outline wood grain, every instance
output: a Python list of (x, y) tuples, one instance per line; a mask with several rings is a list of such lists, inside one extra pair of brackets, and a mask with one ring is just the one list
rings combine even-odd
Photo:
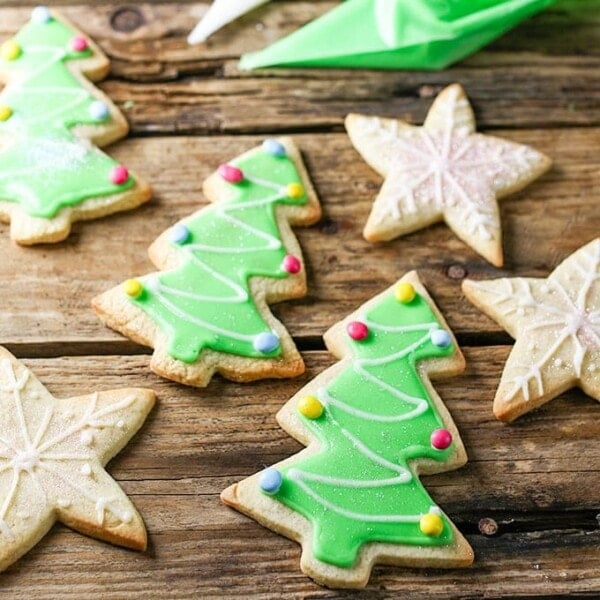
[[(505, 270), (496, 270), (455, 237), (447, 227), (440, 224), (386, 244), (374, 245), (363, 240), (361, 232), (382, 179), (361, 160), (345, 134), (297, 135), (295, 139), (302, 150), (323, 205), (325, 217), (317, 227), (296, 229), (308, 262), (309, 294), (305, 299), (280, 304), (273, 309), (304, 348), (315, 341), (334, 322), (389, 285), (410, 269), (418, 269), (455, 331), (471, 342), (476, 336), (495, 335), (494, 341), (509, 341), (497, 326), (465, 300), (460, 291), (462, 277), (489, 278), (505, 275), (544, 276), (582, 244), (594, 238), (600, 230), (600, 190), (596, 152), (600, 144), (600, 128), (503, 131), (508, 138), (549, 151), (555, 162), (555, 168), (527, 189), (501, 202), (505, 244)], [(18, 248), (8, 240), (8, 227), (0, 224), (0, 278), (12, 285), (0, 287), (0, 340), (14, 349), (38, 356), (66, 352), (90, 352), (90, 342), (97, 345), (95, 352), (130, 352), (136, 346), (103, 326), (89, 308), (91, 297), (130, 277), (154, 270), (146, 255), (147, 246), (165, 229), (203, 205), (202, 182), (220, 164), (261, 142), (262, 137), (178, 137), (131, 139), (112, 147), (110, 153), (149, 179), (155, 190), (155, 200), (139, 210), (76, 226), (69, 240), (51, 247)], [(22, 301), (27, 297), (36, 297), (35, 303)], [(86, 343), (77, 351), (75, 344)]]
[[(160, 400), (143, 429), (108, 468), (144, 515), (150, 538), (149, 552), (139, 554), (88, 539), (60, 525), (0, 577), (0, 596), (17, 600), (177, 598), (347, 598), (373, 599), (536, 598), (588, 598), (600, 595), (600, 464), (598, 402), (573, 389), (508, 427), (493, 419), (490, 405), (511, 345), (510, 338), (462, 297), (459, 284), (464, 277), (545, 276), (564, 258), (600, 232), (598, 148), (600, 136), (600, 0), (560, 0), (470, 58), (443, 72), (394, 72), (326, 70), (238, 71), (238, 55), (266, 46), (339, 4), (333, 0), (280, 0), (269, 3), (216, 34), (207, 44), (190, 48), (184, 39), (210, 2), (151, 0), (140, 3), (50, 1), (97, 40), (112, 60), (112, 73), (101, 86), (123, 109), (132, 125), (132, 136), (108, 151), (151, 181), (155, 189), (155, 200), (140, 210), (76, 226), (69, 240), (54, 247), (19, 248), (10, 243), (6, 225), (0, 227), (0, 342), (18, 354), (58, 396), (131, 385), (155, 388)], [(460, 429), (470, 460), (463, 469), (423, 479), (427, 488), (468, 538), (478, 556), (472, 569), (447, 571), (377, 568), (367, 591), (343, 594), (318, 587), (299, 572), (299, 547), (220, 504), (218, 495), (227, 485), (298, 451), (301, 447), (278, 427), (273, 417), (282, 404), (312, 377), (332, 363), (319, 338), (326, 328), (413, 268), (417, 268), (465, 349), (467, 373), (435, 384)], [(219, 164), (275, 134), (292, 134), (301, 149), (324, 206), (324, 220), (315, 227), (296, 230), (307, 259), (310, 292), (306, 298), (274, 307), (303, 350), (309, 371), (299, 379), (236, 385), (216, 377), (207, 390), (190, 389), (158, 378), (148, 370), (149, 352), (103, 327), (88, 307), (91, 297), (128, 277), (152, 269), (145, 250), (160, 232), (203, 205), (201, 183)], [(381, 180), (358, 156), (343, 131), (343, 119), (349, 111), (404, 118), (420, 124), (438, 90), (455, 80), (463, 84), (473, 103), (481, 130), (540, 148), (555, 159), (553, 171), (501, 205), (505, 242), (505, 269), (493, 269), (441, 224), (384, 245), (370, 245), (360, 235)], [(30, 2), (0, 0), (0, 41), (13, 34), (29, 18)]]
[[(233, 58), (244, 52), (259, 49), (332, 8), (336, 3), (292, 1), (271, 3), (251, 13), (211, 39), (208, 45), (188, 47), (185, 37), (205, 8), (207, 3), (150, 3), (131, 9), (139, 26), (126, 33), (115, 29), (121, 5), (101, 3), (92, 14), (86, 5), (65, 6), (64, 12), (93, 36), (112, 60), (113, 77), (100, 86), (123, 108), (136, 134), (242, 133), (341, 130), (344, 115), (352, 111), (423, 119), (434, 93), (449, 83), (460, 81), (476, 104), (480, 126), (509, 128), (590, 125), (600, 123), (600, 90), (597, 85), (600, 62), (597, 40), (600, 0), (589, 2), (565, 1), (535, 17), (473, 57), (443, 72), (375, 72), (286, 70), (240, 73)], [(0, 36), (9, 35), (28, 19), (29, 8), (0, 11)]]
[[(163, 381), (147, 373), (148, 357), (89, 356), (25, 361), (56, 396), (77, 395), (96, 389), (108, 389), (118, 386), (152, 386), (160, 400), (139, 435), (107, 466), (143, 514), (150, 534), (150, 550), (143, 555), (96, 542), (58, 526), (25, 557), (3, 574), (2, 587), (17, 592), (11, 597), (24, 598), (134, 597), (143, 589), (147, 597), (220, 597), (230, 591), (242, 597), (346, 597), (320, 588), (299, 574), (299, 547), (220, 504), (217, 494), (227, 485), (301, 449), (277, 426), (274, 416), (281, 404), (309, 379), (332, 363), (326, 352), (307, 353), (308, 373), (297, 381), (262, 382), (243, 387), (217, 379), (207, 390), (193, 390)], [(436, 383), (459, 428), (469, 454), (469, 464), (454, 472), (423, 478), (428, 491), (468, 536), (478, 556), (474, 567), (466, 571), (426, 571), (386, 568), (375, 569), (371, 592), (351, 596), (387, 598), (409, 588), (415, 598), (445, 598), (460, 592), (461, 597), (477, 597), (481, 594), (504, 595), (573, 594), (600, 588), (600, 538), (595, 517), (600, 488), (600, 450), (594, 442), (600, 434), (596, 403), (573, 390), (510, 427), (497, 422), (491, 415), (491, 398), (509, 347), (466, 348), (468, 370), (464, 375)], [(498, 533), (490, 538), (479, 533), (478, 521), (486, 516), (498, 522)]]

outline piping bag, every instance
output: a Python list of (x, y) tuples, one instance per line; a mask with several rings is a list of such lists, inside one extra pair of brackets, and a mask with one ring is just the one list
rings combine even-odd
[(556, 0), (346, 0), (341, 5), (288, 36), (260, 51), (243, 55), (239, 67), (247, 70), (267, 67), (328, 67), (347, 68), (440, 70), (472, 54), (529, 17), (553, 4)]

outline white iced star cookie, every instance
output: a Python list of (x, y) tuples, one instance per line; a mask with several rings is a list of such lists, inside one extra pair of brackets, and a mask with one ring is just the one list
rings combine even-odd
[(463, 290), (468, 299), (507, 330), (516, 342), (506, 364), (494, 402), (494, 413), (501, 420), (510, 421), (548, 401), (568, 389), (578, 386), (591, 397), (600, 400), (600, 237), (578, 250), (557, 267), (547, 279), (527, 278), (505, 278), (489, 281), (463, 281)]
[(462, 86), (453, 84), (442, 91), (435, 100), (422, 127), (413, 126), (403, 121), (351, 114), (346, 119), (346, 127), (352, 143), (370, 166), (386, 179), (376, 199), (364, 231), (365, 238), (372, 242), (385, 241), (415, 231), (443, 219), (457, 236), (494, 265), (501, 266), (503, 262), (500, 218), (497, 200), (526, 186), (550, 168), (551, 159), (527, 146), (475, 132), (476, 126), (473, 112)]
[(141, 426), (154, 403), (154, 393), (149, 390), (132, 388), (95, 393), (77, 398), (55, 399), (26, 367), (4, 349), (0, 347), (0, 571), (5, 569), (35, 545), (57, 520), (84, 534), (141, 551), (146, 548), (147, 538), (143, 521), (132, 503), (103, 467), (115, 455), (120, 451)]

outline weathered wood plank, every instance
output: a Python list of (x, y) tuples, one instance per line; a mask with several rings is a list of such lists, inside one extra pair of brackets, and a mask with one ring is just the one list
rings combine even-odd
[[(219, 520), (200, 530), (183, 523), (176, 531), (154, 534), (149, 552), (141, 555), (84, 538), (58, 526), (27, 556), (3, 574), (3, 589), (9, 590), (14, 599), (62, 599), (101, 598), (105, 600), (121, 600), (125, 598), (220, 598), (232, 596), (255, 599), (280, 598), (337, 598), (390, 599), (402, 596), (418, 599), (445, 598), (484, 598), (575, 597), (596, 597), (600, 589), (597, 532), (581, 530), (561, 530), (508, 534), (494, 538), (466, 535), (477, 555), (477, 562), (471, 569), (443, 571), (376, 567), (369, 588), (362, 592), (327, 591), (312, 582), (299, 571), (299, 547), (232, 512), (226, 525)], [(208, 515), (211, 503), (218, 502), (216, 497), (192, 501), (187, 497), (158, 498), (157, 505), (173, 504), (180, 511)], [(141, 498), (135, 498), (142, 509), (150, 507), (150, 503)], [(166, 520), (174, 512), (164, 512)]]
[[(51, 359), (29, 359), (25, 361), (56, 396), (88, 393), (91, 385), (105, 389), (128, 385), (151, 387), (157, 391), (159, 401), (136, 443), (114, 459), (111, 471), (135, 495), (169, 494), (214, 495), (236, 479), (297, 452), (302, 447), (280, 429), (274, 418), (276, 412), (302, 385), (333, 362), (326, 352), (306, 352), (308, 372), (296, 380), (264, 381), (241, 386), (216, 378), (206, 390), (190, 389), (161, 379), (148, 372), (148, 357), (70, 357)], [(572, 390), (511, 426), (500, 423), (491, 414), (491, 401), (510, 347), (465, 348), (468, 370), (460, 376), (436, 382), (436, 387), (452, 413), (463, 439), (471, 461), (459, 471), (427, 477), (427, 486), (437, 501), (458, 518), (487, 511), (523, 512), (597, 509), (600, 496), (600, 447), (592, 442), (600, 436), (599, 404), (577, 390)], [(172, 489), (170, 481), (180, 481), (181, 488)]]
[[(243, 386), (231, 384), (218, 378), (206, 390), (194, 390), (161, 379), (148, 372), (148, 357), (70, 357), (51, 359), (29, 359), (25, 361), (56, 396), (88, 393), (91, 386), (106, 389), (128, 385), (152, 387), (160, 399), (137, 442), (125, 450), (113, 463), (112, 472), (135, 494), (215, 494), (235, 479), (297, 452), (301, 446), (280, 429), (273, 417), (281, 405), (307, 381), (333, 362), (326, 352), (306, 352), (308, 369), (306, 374), (294, 380), (260, 382)], [(427, 487), (441, 504), (462, 518), (487, 510), (522, 512), (572, 510), (594, 510), (600, 496), (600, 448), (592, 442), (600, 436), (599, 404), (575, 389), (507, 427), (494, 418), (491, 412), (492, 398), (510, 347), (465, 348), (468, 366), (466, 374), (437, 382), (436, 386), (453, 415), (469, 453), (470, 463), (458, 471), (427, 478)], [(171, 490), (169, 481), (181, 481), (181, 488)], [(585, 479), (586, 486), (576, 485)]]
[[(3, 574), (2, 588), (16, 598), (50, 598), (219, 597), (232, 592), (245, 598), (302, 597), (320, 598), (347, 597), (315, 586), (298, 571), (299, 548), (219, 503), (217, 494), (225, 485), (298, 450), (299, 446), (278, 428), (273, 417), (280, 405), (305, 381), (332, 362), (324, 353), (310, 353), (308, 357), (309, 373), (297, 381), (265, 382), (243, 387), (215, 380), (207, 391), (190, 390), (147, 375), (144, 357), (90, 357), (25, 360), (56, 395), (85, 393), (92, 385), (101, 389), (127, 385), (151, 385), (159, 394), (159, 403), (139, 435), (108, 467), (143, 513), (150, 535), (150, 550), (145, 554), (137, 554), (96, 542), (57, 526), (33, 551)], [(470, 370), (463, 376), (436, 384), (461, 430), (471, 461), (457, 472), (427, 478), (426, 485), (436, 499), (467, 534), (478, 556), (474, 567), (465, 571), (424, 571), (384, 567), (375, 570), (370, 591), (351, 595), (360, 598), (391, 598), (409, 590), (413, 598), (480, 597), (498, 598), (566, 594), (591, 594), (600, 591), (599, 531), (591, 509), (598, 508), (600, 452), (595, 441), (600, 433), (597, 403), (572, 391), (511, 427), (498, 423), (490, 415), (490, 397), (509, 348), (499, 347), (491, 349), (465, 349)], [(497, 535), (487, 538), (478, 533), (477, 521), (505, 509)]]
[[(600, 187), (597, 176), (596, 151), (600, 144), (600, 129), (513, 131), (505, 136), (546, 150), (555, 160), (556, 168), (524, 191), (502, 202), (506, 268), (503, 272), (488, 265), (441, 224), (380, 246), (366, 243), (360, 233), (382, 179), (361, 160), (344, 134), (296, 136), (322, 200), (325, 216), (321, 224), (309, 229), (297, 229), (309, 267), (309, 295), (305, 299), (280, 304), (274, 309), (296, 338), (317, 338), (338, 319), (393, 282), (408, 270), (418, 268), (453, 328), (461, 335), (498, 334), (501, 330), (462, 297), (459, 282), (466, 274), (478, 278), (508, 275), (546, 276), (557, 263), (600, 232)], [(260, 142), (261, 138), (216, 137), (210, 138), (172, 137), (129, 140), (112, 148), (109, 152), (150, 179), (155, 188), (155, 199), (147, 206), (133, 212), (75, 226), (73, 235), (65, 242), (52, 247), (18, 248), (8, 240), (8, 227), (0, 224), (0, 279), (11, 284), (0, 287), (0, 342), (28, 346), (20, 351), (35, 355), (71, 352), (130, 352), (134, 346), (103, 326), (89, 308), (91, 297), (131, 276), (152, 270), (145, 250), (158, 234), (202, 205), (201, 182), (221, 163)]]
[[(591, 6), (569, 0), (533, 18), (485, 50), (453, 68), (438, 73), (319, 70), (272, 70), (259, 73), (240, 73), (234, 59), (243, 52), (259, 48), (333, 7), (335, 2), (275, 2), (260, 8), (217, 35), (209, 44), (190, 48), (184, 40), (206, 4), (149, 4), (132, 9), (123, 17), (123, 6), (101, 5), (92, 14), (86, 4), (65, 8), (65, 12), (97, 39), (113, 61), (113, 76), (101, 86), (126, 112), (134, 133), (252, 133), (270, 131), (340, 130), (344, 116), (352, 110), (423, 119), (435, 90), (459, 80), (468, 91), (476, 107), (481, 126), (508, 128), (598, 124), (600, 120), (600, 91), (598, 87), (600, 56), (597, 52), (600, 23)], [(0, 38), (11, 34), (26, 20), (29, 9), (0, 9)]]
[[(393, 598), (597, 597), (600, 593), (600, 539), (596, 517), (600, 493), (599, 406), (575, 389), (508, 427), (494, 420), (490, 403), (510, 348), (507, 335), (460, 296), (460, 280), (465, 276), (546, 275), (559, 261), (600, 232), (597, 150), (600, 144), (599, 34), (600, 1), (561, 0), (460, 65), (441, 73), (391, 73), (314, 70), (241, 73), (236, 69), (238, 54), (265, 46), (338, 4), (333, 0), (271, 2), (216, 35), (207, 46), (188, 47), (184, 39), (209, 2), (151, 0), (139, 5), (63, 0), (51, 1), (98, 40), (113, 60), (113, 74), (102, 86), (123, 107), (137, 136), (111, 149), (111, 153), (155, 182), (156, 201), (139, 211), (77, 226), (70, 240), (53, 248), (20, 249), (9, 243), (6, 226), (0, 225), (0, 339), (23, 356), (93, 355), (25, 360), (56, 395), (70, 395), (128, 385), (154, 387), (160, 401), (141, 433), (109, 467), (144, 515), (150, 534), (150, 551), (139, 555), (90, 540), (59, 526), (28, 555), (3, 574), (0, 590), (12, 598), (220, 598), (232, 594), (246, 598)], [(325, 218), (318, 227), (297, 231), (308, 261), (310, 292), (308, 298), (275, 307), (303, 349), (316, 348), (323, 330), (411, 268), (417, 268), (463, 342), (477, 346), (465, 348), (469, 368), (464, 375), (437, 384), (461, 431), (471, 461), (461, 470), (425, 479), (426, 487), (466, 534), (478, 555), (472, 570), (443, 572), (377, 568), (369, 592), (345, 595), (316, 587), (298, 571), (299, 547), (219, 504), (218, 492), (231, 483), (301, 448), (275, 424), (274, 413), (301, 385), (332, 362), (325, 352), (306, 352), (308, 371), (302, 378), (239, 386), (215, 378), (208, 390), (192, 390), (160, 379), (148, 371), (148, 356), (92, 356), (98, 353), (140, 353), (140, 348), (103, 327), (88, 308), (91, 296), (131, 275), (150, 270), (145, 247), (165, 228), (202, 205), (201, 182), (215, 166), (258, 142), (265, 132), (294, 132), (302, 149), (323, 201)], [(341, 132), (342, 119), (349, 110), (422, 120), (437, 88), (459, 80), (471, 95), (482, 129), (515, 129), (500, 134), (542, 148), (556, 159), (554, 170), (524, 192), (503, 202), (506, 269), (494, 270), (440, 225), (379, 247), (366, 244), (359, 234), (381, 180), (360, 159)], [(30, 9), (15, 0), (0, 0), (0, 41), (24, 24)], [(481, 536), (477, 522), (487, 516), (499, 523), (497, 536)], [(260, 133), (260, 137), (226, 137), (221, 134)], [(173, 137), (185, 133), (209, 134), (213, 137)]]

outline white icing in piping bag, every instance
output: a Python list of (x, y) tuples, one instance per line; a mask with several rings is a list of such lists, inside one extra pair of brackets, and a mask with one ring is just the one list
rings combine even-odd
[(189, 44), (198, 44), (203, 42), (212, 34), (234, 20), (270, 0), (215, 0), (204, 16), (191, 33), (188, 38)]

